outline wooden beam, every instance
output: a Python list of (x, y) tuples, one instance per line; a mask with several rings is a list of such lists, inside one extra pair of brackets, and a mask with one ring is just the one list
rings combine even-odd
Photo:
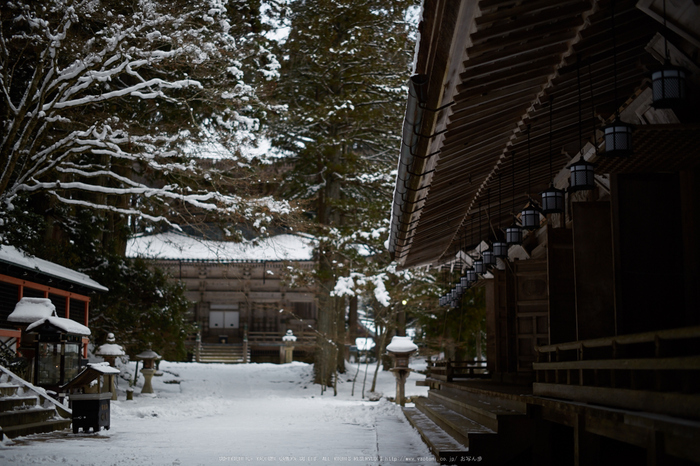
[(653, 413), (666, 414), (679, 417), (700, 419), (700, 397), (696, 394), (686, 394), (674, 392), (656, 392), (639, 390), (616, 388), (568, 385), (535, 382), (533, 386), (533, 395), (540, 396), (561, 398), (588, 403), (595, 403), (619, 408), (636, 410)]

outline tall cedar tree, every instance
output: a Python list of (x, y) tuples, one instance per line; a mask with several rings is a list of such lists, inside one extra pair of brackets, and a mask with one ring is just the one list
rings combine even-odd
[(316, 282), (319, 288), (318, 339), (315, 360), (315, 381), (330, 386), (337, 371), (344, 372), (345, 316), (345, 298), (331, 296), (338, 278), (362, 267), (368, 256), (381, 251), (380, 237), (386, 230), (385, 219), (390, 202), (396, 155), (400, 146), (400, 133), (413, 44), (409, 40), (410, 31), (406, 19), (407, 11), (416, 1), (348, 0), (298, 0), (290, 4), (290, 33), (285, 45), (285, 56), (275, 100), (287, 107), (273, 124), (273, 143), (290, 153), (293, 167), (283, 185), (284, 194), (305, 204), (312, 222), (311, 231), (320, 239), (317, 254)]

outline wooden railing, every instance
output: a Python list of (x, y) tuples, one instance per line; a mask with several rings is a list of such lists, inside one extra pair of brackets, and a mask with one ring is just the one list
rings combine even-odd
[(460, 378), (479, 378), (488, 377), (486, 369), (487, 365), (487, 361), (461, 361), (440, 360), (436, 361), (428, 361), (428, 377), (451, 382), (455, 379)]
[(537, 377), (532, 391), (536, 395), (549, 396), (685, 417), (700, 418), (700, 326), (674, 329), (542, 346), (537, 348), (538, 361), (532, 365)]
[[(267, 332), (247, 331), (248, 341), (251, 344), (270, 343), (277, 343), (282, 344), (282, 338), (285, 334), (281, 332)], [(293, 334), (297, 337), (295, 344), (298, 345), (302, 345), (306, 346), (315, 344), (316, 336), (314, 332), (301, 332)]]

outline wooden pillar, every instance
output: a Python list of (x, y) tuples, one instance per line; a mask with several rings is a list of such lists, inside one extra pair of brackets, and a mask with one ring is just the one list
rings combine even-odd
[(655, 430), (653, 430), (650, 435), (647, 448), (647, 466), (654, 466), (667, 464), (668, 461), (665, 454), (664, 435), (663, 433)]
[(577, 202), (572, 204), (573, 228), (573, 251), (575, 283), (576, 326), (577, 340), (591, 339), (616, 335), (615, 318), (615, 283), (613, 265), (612, 237), (610, 204), (606, 202)]
[(683, 243), (685, 252), (684, 256), (685, 296), (685, 325), (690, 326), (700, 325), (700, 312), (696, 312), (700, 307), (700, 287), (696, 286), (700, 281), (700, 246), (698, 242), (700, 223), (700, 168), (680, 173), (681, 188)]
[[(615, 293), (616, 314), (618, 334), (639, 333), (683, 326), (686, 319), (686, 297), (684, 267), (686, 256), (684, 247), (680, 177), (678, 173), (628, 173), (611, 176), (612, 219), (616, 284)], [(653, 254), (657, 250), (667, 253)]]
[[(496, 279), (484, 280), (485, 296), (486, 318), (486, 353), (487, 369), (490, 374), (497, 372), (496, 366), (497, 356), (497, 352), (496, 329), (497, 325), (496, 306), (496, 287), (495, 285)], [(494, 271), (494, 274), (499, 272)]]
[(85, 301), (84, 304), (84, 325), (87, 326), (88, 326), (89, 318), (89, 301)]
[(553, 228), (548, 225), (547, 230), (547, 274), (548, 296), (549, 344), (569, 342), (576, 340), (576, 312), (573, 237), (571, 229)]
[(585, 417), (582, 413), (575, 416), (574, 431), (574, 466), (590, 466), (599, 465), (601, 460), (600, 453), (600, 437), (594, 434), (587, 432), (585, 426)]

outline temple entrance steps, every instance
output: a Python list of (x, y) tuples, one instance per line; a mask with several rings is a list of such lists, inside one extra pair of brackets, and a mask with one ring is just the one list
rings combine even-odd
[(199, 351), (197, 362), (206, 363), (217, 363), (236, 364), (249, 362), (251, 356), (249, 347), (247, 347), (247, 357), (244, 358), (244, 344), (202, 344)]
[(10, 375), (4, 368), (0, 368), (0, 419), (0, 437), (5, 436), (11, 438), (66, 429), (71, 426), (71, 411), (64, 407), (41, 391), (14, 375)]
[(460, 464), (477, 463), (491, 465), (515, 465), (522, 464), (523, 455), (528, 457), (532, 439), (530, 424), (531, 420), (526, 416), (526, 404), (518, 400), (517, 396), (493, 391), (470, 388), (461, 382), (451, 383), (433, 380), (427, 397), (419, 397), (413, 400), (416, 407), (405, 407), (404, 412), (409, 421), (419, 432), (424, 440), (441, 464)]

